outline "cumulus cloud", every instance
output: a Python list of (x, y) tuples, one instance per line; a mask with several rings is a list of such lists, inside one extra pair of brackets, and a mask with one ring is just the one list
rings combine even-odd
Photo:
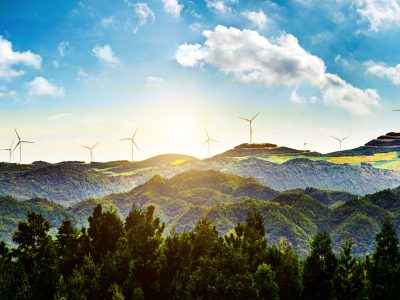
[(236, 0), (206, 0), (207, 7), (219, 13), (224, 14), (230, 12), (231, 8), (230, 8), (229, 4), (235, 3), (238, 1)]
[(114, 53), (110, 45), (108, 44), (107, 44), (103, 46), (97, 46), (92, 49), (93, 54), (96, 56), (101, 63), (108, 65), (112, 67), (116, 67), (120, 62), (119, 60)]
[(376, 63), (372, 61), (366, 63), (367, 68), (367, 72), (381, 78), (385, 78), (389, 80), (396, 85), (400, 85), (400, 64), (397, 65), (393, 67), (392, 66), (388, 66), (382, 63)]
[(60, 57), (64, 57), (66, 53), (68, 46), (69, 48), (69, 43), (65, 41), (61, 41), (63, 42), (60, 42), (57, 48), (57, 49), (59, 53)]
[(79, 81), (83, 81), (87, 80), (89, 76), (86, 71), (82, 68), (80, 68), (77, 73), (76, 80)]
[(17, 96), (17, 92), (15, 91), (11, 91), (7, 89), (8, 88), (4, 86), (0, 86), (0, 98), (7, 97), (11, 97), (13, 98)]
[(36, 77), (35, 79), (30, 82), (26, 84), (28, 89), (28, 94), (32, 96), (52, 96), (59, 97), (64, 95), (65, 94), (65, 90), (62, 86), (57, 86), (51, 83), (46, 79), (42, 77)]
[(142, 2), (140, 3), (131, 4), (129, 5), (134, 7), (134, 9), (135, 13), (139, 20), (139, 24), (135, 27), (134, 32), (137, 32), (139, 28), (147, 24), (148, 20), (151, 20), (153, 23), (155, 20), (155, 15), (154, 13), (147, 4), (147, 3)]
[(101, 19), (101, 22), (102, 26), (106, 27), (110, 27), (114, 22), (113, 16), (111, 16)]
[(36, 69), (40, 69), (42, 61), (42, 59), (39, 55), (35, 54), (30, 51), (19, 52), (13, 50), (12, 43), (0, 36), (0, 78), (11, 78), (20, 76), (26, 73), (22, 70), (14, 68), (19, 65), (23, 65), (35, 68)]
[(150, 76), (146, 78), (146, 87), (149, 88), (153, 87), (157, 87), (165, 83), (165, 80), (162, 78), (154, 76)]
[(289, 97), (289, 100), (295, 103), (302, 103), (304, 99), (304, 98), (297, 93), (297, 89), (293, 89)]
[(370, 25), (370, 29), (373, 31), (377, 31), (391, 26), (400, 24), (400, 3), (396, 0), (353, 0), (353, 4), (355, 5), (357, 10), (361, 17), (368, 21)]
[(164, 10), (175, 17), (179, 17), (181, 12), (183, 8), (183, 5), (178, 2), (178, 0), (160, 0), (163, 2)]
[(260, 29), (264, 28), (266, 25), (268, 20), (265, 14), (262, 10), (257, 11), (259, 12), (253, 11), (246, 11), (242, 13), (252, 24)]
[(219, 25), (213, 30), (206, 30), (202, 33), (206, 39), (205, 44), (183, 44), (179, 46), (176, 55), (177, 62), (184, 67), (194, 67), (204, 64), (212, 65), (227, 74), (232, 74), (236, 80), (243, 82), (261, 82), (268, 86), (282, 85), (295, 86), (306, 84), (319, 88), (321, 92), (321, 98), (325, 103), (338, 106), (360, 115), (367, 113), (371, 107), (379, 104), (379, 96), (376, 91), (369, 89), (364, 90), (354, 87), (336, 75), (327, 73), (325, 64), (322, 59), (309, 53), (300, 46), (296, 37), (290, 34), (284, 34), (275, 40), (270, 40), (255, 31), (246, 29), (242, 30), (234, 28), (229, 28)]

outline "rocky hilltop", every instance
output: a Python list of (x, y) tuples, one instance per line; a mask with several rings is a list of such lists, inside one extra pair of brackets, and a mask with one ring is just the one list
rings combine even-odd
[(372, 140), (365, 144), (365, 147), (371, 147), (388, 148), (396, 150), (400, 150), (400, 132), (391, 132), (384, 135), (380, 136), (377, 138)]

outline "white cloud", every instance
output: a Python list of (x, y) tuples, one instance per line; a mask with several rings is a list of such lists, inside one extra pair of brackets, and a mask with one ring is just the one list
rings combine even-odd
[(253, 25), (261, 29), (265, 27), (267, 23), (268, 20), (265, 14), (262, 10), (257, 11), (259, 12), (253, 11), (246, 11), (242, 13)]
[(101, 22), (102, 26), (107, 27), (111, 26), (114, 22), (113, 16), (111, 16), (101, 19)]
[(321, 88), (322, 99), (325, 103), (337, 106), (348, 110), (357, 115), (364, 115), (370, 112), (370, 108), (379, 105), (380, 98), (376, 90), (372, 89), (367, 89), (363, 90), (353, 86), (345, 81), (337, 75), (327, 73), (323, 84)]
[(4, 86), (0, 86), (0, 98), (7, 97), (11, 97), (13, 98), (17, 96), (17, 92), (15, 91), (11, 91), (7, 89), (8, 88)]
[(175, 17), (179, 17), (181, 12), (183, 8), (183, 5), (178, 2), (178, 0), (160, 0), (163, 2), (164, 10)]
[(86, 71), (82, 68), (81, 67), (78, 71), (76, 78), (77, 81), (83, 81), (87, 80), (89, 76)]
[(60, 57), (64, 57), (69, 46), (69, 43), (65, 41), (61, 41), (63, 42), (60, 42), (57, 48), (57, 49), (59, 53)]
[(152, 76), (150, 76), (146, 78), (146, 87), (148, 88), (152, 87), (156, 87), (161, 85), (166, 82), (165, 81), (163, 78)]
[(352, 0), (357, 10), (361, 17), (365, 19), (369, 22), (371, 31), (378, 31), (382, 29), (387, 28), (394, 25), (400, 25), (400, 3), (396, 0)]
[(376, 63), (372, 61), (366, 63), (368, 73), (375, 75), (381, 78), (386, 78), (396, 85), (400, 85), (400, 64), (397, 65), (393, 67), (385, 65), (386, 64), (380, 63)]
[(297, 89), (293, 89), (289, 97), (289, 100), (295, 103), (302, 103), (304, 99), (304, 98), (297, 93)]
[(26, 84), (28, 89), (28, 94), (32, 96), (53, 96), (57, 97), (62, 96), (65, 94), (65, 89), (62, 87), (57, 86), (51, 83), (46, 79), (42, 77), (36, 77), (35, 79), (30, 82)]
[(48, 120), (51, 121), (57, 121), (61, 120), (66, 119), (72, 116), (74, 114), (68, 113), (59, 113), (61, 114), (56, 114), (49, 117)]
[(55, 69), (58, 69), (59, 67), (59, 62), (57, 60), (53, 60), (52, 63)]
[(11, 78), (23, 75), (26, 73), (22, 70), (15, 69), (15, 66), (22, 65), (32, 67), (36, 69), (40, 69), (42, 61), (42, 59), (39, 55), (35, 54), (30, 51), (21, 52), (13, 50), (12, 43), (0, 36), (0, 78)]
[(151, 20), (153, 23), (155, 20), (155, 15), (154, 13), (147, 4), (148, 3), (140, 3), (130, 4), (131, 3), (127, 4), (134, 7), (135, 13), (139, 20), (138, 24), (134, 29), (135, 34), (139, 29), (141, 27), (147, 24), (148, 20)]
[(113, 67), (117, 66), (120, 62), (118, 58), (115, 55), (110, 45), (108, 44), (107, 44), (103, 46), (97, 46), (92, 49), (92, 51), (96, 57), (97, 57), (100, 62), (110, 66)]
[(211, 9), (216, 11), (218, 13), (224, 14), (230, 12), (231, 10), (231, 8), (229, 6), (229, 4), (233, 3), (237, 3), (237, 0), (206, 0), (207, 7)]
[(194, 67), (204, 64), (212, 65), (227, 74), (233, 74), (236, 79), (242, 82), (260, 82), (270, 86), (280, 85), (295, 86), (306, 84), (319, 88), (321, 92), (321, 97), (325, 103), (339, 106), (359, 115), (367, 113), (371, 107), (379, 104), (379, 96), (376, 91), (370, 89), (362, 90), (353, 86), (334, 74), (327, 73), (325, 64), (322, 59), (309, 53), (300, 46), (296, 37), (290, 34), (284, 34), (275, 40), (270, 40), (253, 30), (241, 30), (234, 28), (229, 28), (219, 25), (213, 30), (207, 30), (202, 33), (206, 38), (205, 44), (183, 44), (179, 46), (176, 55), (177, 62), (184, 67)]

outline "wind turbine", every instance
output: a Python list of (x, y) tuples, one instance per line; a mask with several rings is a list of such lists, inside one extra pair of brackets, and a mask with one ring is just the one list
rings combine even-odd
[(91, 147), (86, 146), (82, 145), (80, 146), (90, 150), (90, 162), (88, 163), (91, 163), (93, 159), (93, 149), (100, 143), (98, 142)]
[(9, 147), (10, 148), (0, 149), (0, 151), (8, 151), (9, 153), (9, 161), (11, 164), (12, 158), (12, 148), (15, 140), (14, 140)]
[(220, 142), (218, 141), (210, 138), (210, 137), (206, 128), (205, 130), (207, 138), (205, 142), (204, 142), (202, 146), (206, 145), (207, 143), (208, 145), (208, 157), (212, 156), (210, 155), (211, 151), (210, 152), (211, 142)]
[(134, 145), (138, 151), (139, 149), (134, 139), (137, 133), (139, 128), (137, 128), (133, 135), (129, 138), (124, 138), (119, 140), (127, 140), (131, 141), (131, 161), (133, 161), (134, 151)]
[(16, 134), (18, 139), (18, 142), (12, 151), (13, 153), (18, 146), (19, 146), (19, 151), (20, 163), (21, 165), (22, 159), (22, 144), (25, 143), (34, 143), (34, 142), (22, 140), (21, 139), (16, 129), (14, 128)]
[(307, 146), (309, 143), (308, 142), (304, 142), (304, 150), (307, 151)]
[(252, 117), (254, 118), (249, 119), (241, 117), (238, 118), (240, 118), (248, 122), (249, 122), (250, 132), (250, 144), (254, 143), (253, 142), (252, 137), (253, 134), (252, 123), (256, 117), (260, 114), (260, 112), (258, 113), (257, 114)]
[(350, 136), (347, 136), (343, 138), (341, 138), (341, 139), (334, 136), (331, 137), (335, 139), (339, 142), (340, 146), (340, 152), (342, 148), (342, 142), (348, 138)]

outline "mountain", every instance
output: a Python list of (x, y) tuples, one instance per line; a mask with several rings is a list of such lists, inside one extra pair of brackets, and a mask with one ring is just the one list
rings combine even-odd
[(7, 241), (11, 242), (11, 233), (16, 227), (18, 220), (23, 220), (27, 211), (37, 211), (43, 213), (56, 227), (64, 217), (68, 216), (79, 226), (88, 226), (87, 219), (92, 213), (94, 207), (100, 203), (107, 209), (116, 210), (122, 217), (126, 217), (133, 205), (144, 208), (154, 204), (156, 214), (166, 225), (166, 235), (174, 228), (179, 232), (193, 229), (197, 221), (204, 217), (209, 218), (221, 234), (230, 233), (238, 222), (244, 222), (249, 211), (255, 209), (259, 210), (263, 214), (266, 233), (269, 243), (277, 243), (284, 237), (292, 244), (297, 252), (303, 256), (307, 253), (310, 241), (315, 233), (321, 230), (327, 230), (332, 236), (335, 251), (339, 249), (345, 238), (352, 238), (354, 245), (354, 252), (358, 255), (372, 252), (375, 246), (374, 236), (378, 231), (385, 214), (389, 214), (393, 217), (397, 232), (400, 233), (400, 213), (397, 208), (400, 201), (400, 189), (389, 189), (361, 197), (347, 193), (306, 188), (283, 192), (279, 192), (259, 183), (252, 178), (244, 178), (211, 170), (207, 171), (192, 170), (177, 175), (169, 179), (161, 176), (155, 176), (145, 183), (126, 192), (112, 194), (102, 198), (85, 200), (71, 206), (65, 207), (40, 198), (23, 201), (19, 201), (11, 197), (2, 197), (0, 203), (2, 208), (0, 211), (1, 237)]

